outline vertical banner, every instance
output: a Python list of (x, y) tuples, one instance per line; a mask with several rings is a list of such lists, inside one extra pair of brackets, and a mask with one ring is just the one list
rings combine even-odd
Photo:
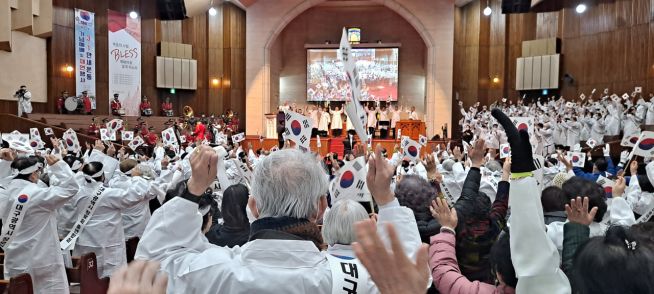
[(80, 9), (75, 9), (75, 58), (76, 80), (76, 95), (80, 96), (83, 91), (87, 91), (90, 97), (95, 98), (96, 93), (95, 54), (95, 42), (94, 19), (94, 13)]
[(141, 27), (140, 18), (131, 19), (128, 15), (116, 11), (108, 10), (108, 29), (109, 91), (108, 104), (109, 106), (114, 94), (119, 94), (119, 98), (127, 116), (139, 116), (140, 113), (139, 108), (141, 93)]

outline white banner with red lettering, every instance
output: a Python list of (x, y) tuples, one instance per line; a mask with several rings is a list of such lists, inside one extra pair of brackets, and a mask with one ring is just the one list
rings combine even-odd
[(133, 19), (124, 13), (108, 10), (108, 30), (109, 90), (109, 106), (114, 94), (118, 94), (126, 116), (139, 116), (139, 106), (141, 98), (141, 21), (139, 17)]

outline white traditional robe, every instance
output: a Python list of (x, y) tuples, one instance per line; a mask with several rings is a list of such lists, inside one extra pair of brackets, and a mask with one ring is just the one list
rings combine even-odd
[(5, 191), (0, 194), (0, 215), (5, 223), (8, 219), (16, 196), (22, 194), (28, 195), (28, 201), (26, 205), (25, 216), (19, 228), (15, 231), (13, 240), (5, 249), (4, 273), (5, 279), (24, 273), (29, 273), (32, 279), (34, 289), (34, 293), (69, 293), (68, 281), (60, 248), (57, 230), (56, 210), (78, 192), (79, 186), (75, 179), (71, 170), (65, 162), (60, 161), (49, 168), (50, 174), (64, 180), (59, 185), (48, 188), (41, 188), (36, 184), (23, 180), (11, 180)]

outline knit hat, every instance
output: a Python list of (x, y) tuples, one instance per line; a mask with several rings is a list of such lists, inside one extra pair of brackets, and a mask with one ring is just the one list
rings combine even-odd
[(552, 185), (557, 187), (562, 188), (563, 183), (564, 183), (568, 180), (573, 177), (571, 174), (562, 172), (555, 175), (552, 181)]

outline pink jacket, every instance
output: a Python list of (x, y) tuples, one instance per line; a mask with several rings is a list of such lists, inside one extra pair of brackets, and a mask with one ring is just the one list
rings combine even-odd
[(431, 237), (431, 244), (429, 249), (430, 261), (430, 265), (433, 281), (439, 292), (445, 294), (485, 294), (489, 293), (496, 294), (511, 294), (516, 293), (514, 289), (507, 286), (500, 286), (496, 287), (493, 285), (477, 281), (471, 282), (466, 277), (461, 274), (456, 257), (455, 246), (455, 235), (445, 232)]

